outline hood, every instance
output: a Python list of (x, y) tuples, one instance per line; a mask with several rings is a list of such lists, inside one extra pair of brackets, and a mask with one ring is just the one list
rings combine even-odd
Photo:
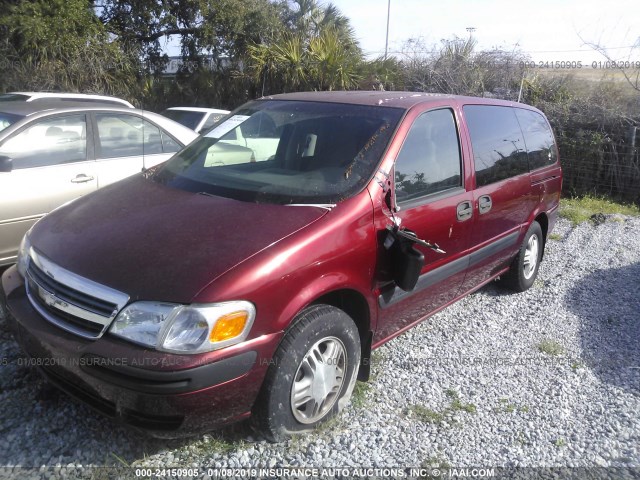
[(129, 294), (132, 300), (152, 300), (187, 303), (203, 288), (216, 278), (239, 263), (318, 219), (326, 213), (324, 209), (312, 206), (287, 206), (247, 203), (225, 198), (202, 195), (169, 188), (137, 175), (83, 197), (44, 217), (33, 229), (31, 239), (33, 247), (58, 265), (84, 277)]

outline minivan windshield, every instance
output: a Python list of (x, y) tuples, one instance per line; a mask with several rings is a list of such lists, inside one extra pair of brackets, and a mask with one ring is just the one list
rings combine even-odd
[(168, 186), (189, 191), (260, 203), (297, 204), (334, 204), (360, 191), (371, 178), (404, 111), (397, 108), (309, 101), (257, 100), (242, 106), (226, 119), (175, 156), (151, 175), (154, 180)]

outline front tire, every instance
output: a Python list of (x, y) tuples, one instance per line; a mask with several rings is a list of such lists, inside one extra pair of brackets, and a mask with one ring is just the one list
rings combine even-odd
[(286, 334), (279, 347), (267, 372), (261, 392), (254, 407), (254, 422), (263, 435), (271, 442), (282, 441), (292, 434), (308, 431), (332, 417), (345, 406), (350, 398), (357, 376), (361, 352), (359, 333), (354, 321), (343, 311), (328, 305), (314, 305), (303, 311)]
[(537, 221), (534, 221), (529, 228), (518, 253), (513, 262), (507, 274), (503, 276), (503, 283), (506, 287), (518, 292), (523, 292), (531, 287), (537, 277), (544, 246), (544, 239), (540, 225)]

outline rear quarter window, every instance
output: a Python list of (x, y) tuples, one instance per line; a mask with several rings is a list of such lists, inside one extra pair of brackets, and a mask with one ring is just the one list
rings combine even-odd
[(486, 105), (467, 105), (463, 108), (469, 132), (471, 138), (476, 175), (476, 185), (479, 187), (500, 181), (529, 171), (526, 146), (514, 109), (509, 107)]
[(557, 159), (557, 153), (554, 136), (548, 123), (542, 115), (533, 111), (518, 108), (514, 109), (522, 130), (527, 149), (528, 155), (529, 166), (531, 170), (556, 163)]

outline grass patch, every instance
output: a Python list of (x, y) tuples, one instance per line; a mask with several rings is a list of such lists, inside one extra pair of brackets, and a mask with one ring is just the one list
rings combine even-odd
[(457, 392), (451, 389), (446, 389), (445, 393), (451, 400), (451, 404), (449, 408), (452, 411), (464, 411), (468, 413), (476, 413), (477, 410), (475, 405), (468, 403), (466, 404), (461, 401)]
[(352, 395), (351, 400), (352, 405), (357, 409), (363, 408), (367, 404), (368, 400), (368, 394), (371, 389), (371, 384), (367, 382), (356, 381), (353, 391)]
[(562, 236), (558, 234), (554, 233), (553, 233), (548, 236), (548, 238), (549, 240), (558, 241), (562, 240)]
[(440, 424), (444, 419), (444, 414), (435, 411), (425, 407), (421, 405), (412, 405), (409, 410), (416, 415), (420, 421), (425, 423)]
[[(317, 425), (314, 429), (314, 433), (321, 435), (331, 434), (344, 426), (344, 422), (341, 415), (335, 415)], [(292, 436), (299, 443), (304, 442), (308, 443), (309, 437), (303, 433)]]
[(477, 410), (475, 405), (471, 403), (463, 403), (460, 399), (458, 393), (452, 389), (447, 389), (444, 393), (451, 401), (450, 405), (440, 412), (427, 408), (421, 405), (413, 405), (409, 407), (409, 411), (418, 417), (418, 419), (426, 423), (430, 423), (438, 425), (442, 423), (446, 420), (453, 424), (457, 424), (457, 420), (451, 418), (456, 412), (463, 411), (463, 412), (475, 414)]
[(621, 204), (605, 198), (592, 196), (586, 196), (578, 198), (561, 199), (560, 210), (560, 216), (571, 221), (574, 226), (586, 221), (590, 220), (593, 215), (602, 214), (619, 214), (631, 216), (640, 216), (640, 208), (636, 205)]
[(202, 446), (206, 445), (205, 450), (210, 453), (227, 453), (244, 447), (244, 441), (240, 441), (235, 444), (219, 438), (212, 438), (211, 440)]
[(244, 448), (247, 443), (243, 440), (236, 440), (238, 441), (226, 440), (221, 437), (215, 437), (208, 435), (204, 435), (201, 439), (183, 446), (176, 450), (176, 456), (181, 457), (183, 456), (191, 458), (200, 457), (215, 453), (225, 454)]
[(572, 370), (575, 372), (576, 372), (580, 369), (584, 368), (585, 366), (586, 365), (582, 362), (578, 360), (574, 360), (571, 365)]
[(566, 442), (563, 438), (559, 438), (555, 440), (554, 445), (557, 447), (562, 447), (566, 446)]
[(508, 399), (502, 398), (498, 401), (500, 402), (500, 406), (498, 409), (498, 411), (506, 413), (513, 413), (516, 409), (516, 405), (509, 402)]
[(565, 351), (564, 347), (555, 340), (551, 340), (545, 339), (539, 343), (537, 347), (540, 352), (553, 356), (557, 356), (562, 355)]
[(518, 406), (512, 403), (506, 398), (500, 398), (499, 401), (500, 406), (493, 410), (499, 413), (512, 413), (517, 411), (523, 413), (528, 413), (530, 409), (526, 406)]
[(452, 467), (444, 458), (439, 455), (436, 455), (424, 460), (421, 465), (422, 470), (423, 469), (427, 471), (419, 478), (437, 480), (447, 471), (451, 469)]

